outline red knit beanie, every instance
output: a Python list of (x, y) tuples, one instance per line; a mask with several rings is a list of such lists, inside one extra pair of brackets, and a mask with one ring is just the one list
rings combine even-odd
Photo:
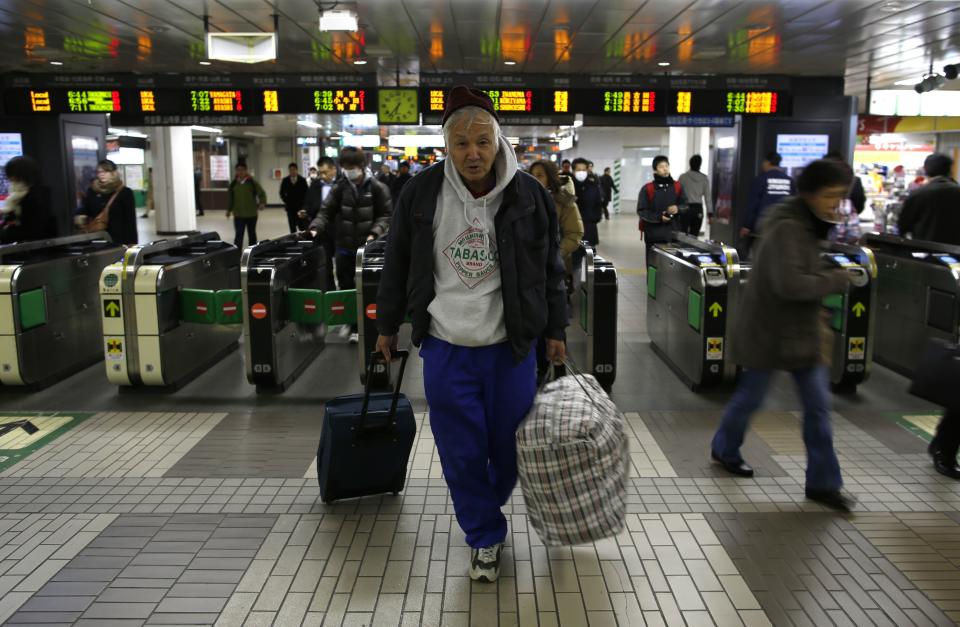
[(467, 106), (473, 106), (481, 108), (490, 113), (493, 118), (499, 122), (499, 118), (496, 112), (492, 101), (487, 94), (480, 90), (461, 85), (452, 88), (447, 96), (446, 107), (442, 117), (442, 125), (445, 125), (450, 116), (456, 111)]

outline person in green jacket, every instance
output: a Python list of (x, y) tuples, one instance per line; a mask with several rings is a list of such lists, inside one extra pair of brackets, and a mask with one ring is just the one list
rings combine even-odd
[(233, 215), (236, 236), (234, 241), (236, 248), (242, 248), (244, 231), (248, 232), (248, 242), (251, 246), (257, 243), (256, 226), (259, 211), (263, 210), (266, 205), (266, 195), (261, 185), (248, 175), (246, 164), (240, 161), (235, 167), (235, 177), (228, 189), (228, 208), (226, 214), (229, 219)]

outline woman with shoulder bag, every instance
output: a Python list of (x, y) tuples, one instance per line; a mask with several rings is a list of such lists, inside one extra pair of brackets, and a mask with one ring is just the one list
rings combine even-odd
[(109, 234), (114, 242), (135, 246), (138, 242), (134, 193), (122, 183), (115, 163), (109, 160), (102, 160), (97, 165), (96, 176), (91, 183), (81, 205), (76, 214), (80, 230), (87, 233), (105, 231)]

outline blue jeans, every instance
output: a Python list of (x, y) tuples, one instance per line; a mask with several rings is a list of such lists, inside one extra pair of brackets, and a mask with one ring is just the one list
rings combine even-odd
[[(833, 446), (830, 420), (831, 404), (828, 369), (822, 366), (789, 372), (795, 381), (804, 406), (803, 427), (803, 437), (807, 452), (806, 489), (814, 490), (833, 491), (841, 489), (842, 481), (839, 465)], [(751, 415), (759, 409), (766, 395), (772, 375), (772, 371), (744, 369), (738, 386), (723, 415), (720, 426), (713, 439), (711, 451), (724, 462), (738, 463), (742, 461), (740, 450)]]
[(508, 523), (500, 509), (509, 499), (517, 482), (516, 430), (532, 406), (536, 389), (536, 359), (533, 349), (520, 364), (515, 364), (509, 343), (475, 348), (456, 346), (428, 335), (423, 341), (420, 353), (423, 360), (424, 389), (429, 408), (431, 426), (445, 479), (450, 490), (457, 521), (465, 533), (467, 544), (473, 548), (487, 547), (505, 541)]

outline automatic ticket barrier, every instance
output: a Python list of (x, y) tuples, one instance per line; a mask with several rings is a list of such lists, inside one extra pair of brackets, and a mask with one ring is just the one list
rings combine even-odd
[(584, 244), (583, 253), (579, 266), (574, 269), (573, 288), (571, 296), (572, 320), (567, 329), (567, 348), (574, 365), (592, 374), (606, 391), (610, 392), (616, 378), (617, 358), (617, 322), (618, 282), (617, 271), (611, 262), (598, 255), (591, 246)]
[(221, 240), (217, 233), (195, 233), (170, 240), (163, 240), (127, 249), (123, 261), (104, 268), (100, 278), (101, 311), (103, 318), (103, 343), (108, 381), (122, 386), (180, 386), (236, 348), (240, 332), (240, 250)]
[(322, 246), (312, 241), (299, 240), (295, 234), (261, 242), (244, 250), (241, 265), (241, 282), (243, 293), (243, 310), (244, 346), (247, 380), (261, 390), (287, 388), (323, 349), (327, 323), (341, 324), (355, 319), (355, 292), (327, 292), (325, 282), (325, 254)]
[[(379, 334), (376, 325), (376, 298), (382, 276), (386, 245), (386, 239), (379, 239), (358, 248), (355, 275), (357, 300), (356, 317), (358, 328), (359, 373), (361, 382), (366, 383), (369, 357), (376, 351), (376, 342)], [(370, 384), (371, 389), (386, 390), (391, 388), (390, 377), (390, 363), (375, 363), (373, 369)]]
[(0, 384), (7, 386), (43, 386), (64, 378), (102, 359), (102, 345), (100, 339), (100, 305), (97, 301), (97, 286), (102, 270), (122, 257), (123, 246), (111, 242), (108, 234), (96, 233), (0, 246)]
[(875, 361), (906, 376), (912, 376), (930, 339), (939, 339), (953, 343), (960, 339), (960, 247), (886, 235), (868, 234), (861, 241), (874, 252), (878, 269), (876, 340), (872, 356)]
[(740, 283), (740, 264), (736, 249), (712, 242), (702, 241), (686, 234), (676, 234), (673, 242), (653, 244), (647, 270), (647, 326), (653, 350), (693, 389), (712, 387), (732, 381), (736, 376), (736, 366), (726, 358), (727, 320), (733, 315)]
[[(874, 348), (876, 293), (876, 266), (872, 251), (868, 248), (836, 242), (826, 242), (820, 256), (827, 264), (846, 270), (850, 277), (850, 282), (844, 293), (829, 295), (822, 301), (829, 314), (833, 338), (831, 360), (831, 387), (838, 392), (854, 392), (857, 386), (869, 379), (871, 358)], [(744, 288), (749, 279), (752, 265), (748, 262), (741, 265), (740, 281)]]

